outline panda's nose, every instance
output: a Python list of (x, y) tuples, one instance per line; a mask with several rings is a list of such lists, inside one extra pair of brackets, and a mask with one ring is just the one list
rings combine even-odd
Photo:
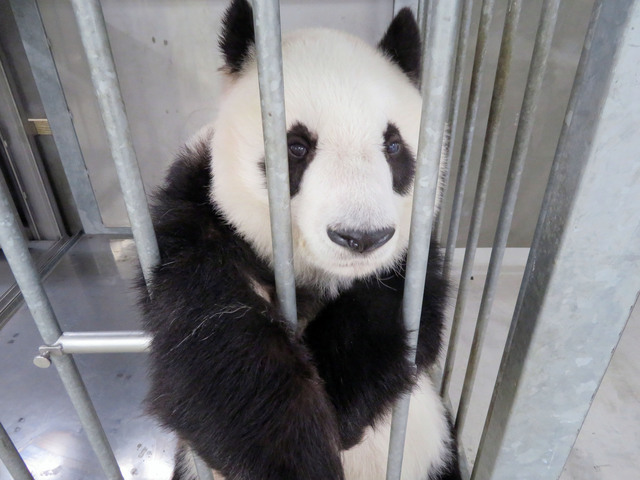
[(333, 242), (356, 252), (363, 253), (372, 251), (380, 247), (389, 241), (393, 236), (396, 230), (391, 227), (378, 230), (370, 231), (363, 230), (337, 229), (328, 228), (327, 232), (329, 237)]

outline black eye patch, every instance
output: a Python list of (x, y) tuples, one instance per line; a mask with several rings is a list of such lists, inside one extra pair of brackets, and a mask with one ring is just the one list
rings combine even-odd
[(409, 192), (415, 172), (415, 159), (409, 148), (404, 142), (397, 127), (393, 123), (388, 123), (387, 128), (383, 135), (384, 142), (383, 149), (392, 172), (393, 184), (393, 190), (400, 195), (405, 195)]
[[(296, 123), (291, 127), (287, 133), (288, 154), (290, 195), (292, 197), (298, 193), (304, 172), (315, 156), (317, 141), (317, 136), (309, 131), (307, 127), (300, 123)], [(264, 175), (266, 176), (266, 167), (263, 159), (258, 165)]]
[(290, 196), (293, 197), (299, 192), (300, 186), (305, 170), (314, 158), (317, 144), (317, 135), (313, 134), (303, 123), (296, 123), (291, 127), (287, 133), (289, 168)]

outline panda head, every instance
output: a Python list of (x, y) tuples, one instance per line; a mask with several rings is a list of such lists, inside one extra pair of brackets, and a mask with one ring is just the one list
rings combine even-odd
[[(421, 98), (416, 85), (420, 61), (420, 41), (418, 27), (410, 10), (406, 9), (396, 15), (376, 49), (349, 34), (325, 29), (301, 30), (283, 37), (282, 47), (295, 272), (297, 281), (335, 287), (394, 267), (403, 257), (408, 241), (413, 181), (421, 111)], [(211, 190), (212, 203), (266, 261), (272, 260), (272, 252), (258, 81), (251, 7), (245, 0), (234, 0), (226, 13), (219, 45), (225, 60), (224, 72), (227, 77), (211, 142), (213, 180)]]

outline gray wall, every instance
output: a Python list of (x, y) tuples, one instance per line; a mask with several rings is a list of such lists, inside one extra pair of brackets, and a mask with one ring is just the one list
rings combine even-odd
[[(164, 172), (182, 143), (215, 115), (217, 99), (220, 92), (220, 60), (217, 50), (217, 36), (226, 1), (206, 2), (199, 0), (178, 1), (164, 0), (102, 0), (117, 69), (147, 192), (163, 180)], [(591, 9), (594, 0), (567, 0), (563, 3), (545, 85), (545, 99), (540, 106), (510, 241), (510, 246), (528, 246), (531, 239)], [(66, 0), (42, 1), (38, 2), (49, 38), (105, 223), (111, 226), (120, 226), (128, 223), (92, 88), (88, 70), (70, 5)], [(350, 31), (373, 44), (379, 39), (392, 15), (392, 1), (372, 0), (323, 1), (299, 0), (283, 0), (282, 5), (283, 31), (310, 26), (323, 26)], [(491, 244), (509, 160), (512, 142), (541, 4), (541, 0), (524, 1), (519, 36), (515, 46), (514, 73), (510, 83), (500, 145), (496, 161), (480, 244), (484, 246)], [(506, 0), (499, 0), (489, 50), (490, 63), (484, 83), (485, 95), (479, 118), (460, 233), (459, 245), (464, 244), (473, 194), (506, 4)], [(471, 41), (466, 72), (470, 72), (474, 45)], [(456, 165), (454, 160), (451, 183), (455, 182)], [(479, 0), (475, 6), (477, 19), (480, 4)]]

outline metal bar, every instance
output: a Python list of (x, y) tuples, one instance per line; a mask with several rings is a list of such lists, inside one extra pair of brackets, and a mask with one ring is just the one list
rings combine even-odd
[[(48, 276), (64, 255), (77, 242), (80, 237), (80, 232), (74, 236), (62, 238), (49, 248), (44, 257), (39, 259), (37, 266), (37, 273), (43, 281)], [(0, 330), (22, 304), (23, 298), (18, 285), (14, 283), (0, 296)]]
[(111, 331), (107, 332), (64, 332), (53, 345), (54, 347), (59, 346), (62, 354), (110, 353), (135, 353), (148, 352), (150, 347), (152, 337), (145, 332), (139, 331)]
[[(61, 335), (61, 330), (50, 303), (46, 295), (18, 223), (12, 212), (10, 200), (4, 186), (0, 181), (0, 244), (29, 309), (44, 342), (50, 344), (56, 341)], [(88, 438), (103, 468), (109, 479), (122, 480), (122, 476), (99, 419), (72, 357), (68, 356), (52, 358), (62, 381), (79, 416)]]
[(107, 478), (115, 480), (121, 480), (123, 477), (112, 449), (104, 430), (75, 363), (71, 356), (62, 356), (60, 357), (52, 357), (52, 361), (56, 368), (75, 410), (78, 415), (91, 445)]
[(278, 299), (285, 317), (290, 324), (295, 327), (297, 322), (293, 257), (293, 247), (291, 233), (289, 178), (283, 80), (279, 4), (278, 0), (253, 1), (255, 33), (263, 130), (264, 135), (266, 172), (270, 214), (275, 276)]
[(640, 127), (640, 111), (630, 99), (637, 95), (637, 79), (640, 72), (636, 47), (640, 42), (640, 0), (603, 1), (598, 0), (595, 6), (535, 234), (472, 477), (476, 479), (551, 478), (559, 477), (640, 291), (640, 243), (638, 239), (640, 212), (640, 163), (636, 160), (640, 142), (636, 133)]
[(402, 8), (408, 7), (411, 8), (414, 14), (419, 11), (420, 0), (393, 0), (393, 13), (394, 17)]
[[(494, 11), (495, 0), (484, 0), (483, 2), (471, 81), (469, 104), (466, 114), (462, 145), (458, 169), (458, 173), (447, 240), (444, 264), (445, 275), (449, 274), (455, 248), (464, 197), (464, 193), (468, 171), (480, 99), (481, 90), (489, 31)], [(443, 397), (447, 392), (450, 381), (457, 348), (459, 329), (459, 315), (455, 313), (451, 326), (446, 358), (443, 371), (441, 391)], [(488, 173), (481, 166), (478, 181), (478, 185), (482, 182), (488, 182)], [(476, 198), (474, 202), (474, 211), (479, 199), (484, 205), (484, 197), (486, 193), (476, 191)], [(468, 273), (463, 266), (463, 271), (460, 278), (460, 289), (464, 294), (463, 283)], [(471, 262), (472, 267), (473, 257), (468, 258), (465, 251), (465, 263)], [(456, 313), (458, 310), (461, 297), (460, 291), (456, 304)], [(496, 73), (496, 82), (501, 69), (498, 66)], [(492, 161), (492, 157), (486, 159), (483, 154), (483, 162)], [(501, 54), (505, 44), (504, 39), (501, 46)], [(470, 237), (474, 226), (470, 226)], [(507, 20), (512, 12), (507, 12)], [(495, 98), (495, 94), (492, 100), (492, 107)]]
[(198, 478), (200, 480), (215, 480), (211, 469), (202, 458), (197, 455), (194, 450), (190, 450)]
[[(418, 0), (417, 3), (416, 18), (418, 19), (421, 32), (427, 25), (426, 21), (428, 18), (428, 12), (431, 7), (431, 0)], [(424, 33), (422, 39), (425, 43), (425, 38)]]
[(469, 282), (471, 277), (484, 211), (500, 128), (507, 80), (509, 76), (512, 58), (512, 50), (522, 5), (522, 0), (510, 0), (507, 8), (495, 79), (482, 154), (468, 234), (452, 324), (449, 346), (447, 353), (443, 378), (442, 393), (447, 392), (450, 381), (457, 348), (457, 337), (461, 320), (465, 311)]
[(34, 480), (27, 467), (5, 429), (0, 422), (0, 458), (14, 480)]
[[(455, 53), (455, 42), (459, 27), (461, 0), (446, 2), (433, 2), (432, 11), (429, 19), (430, 43), (423, 48), (422, 95), (423, 99), (419, 142), (416, 163), (416, 170), (405, 286), (402, 310), (404, 322), (409, 333), (408, 344), (410, 348), (408, 359), (413, 365), (415, 359), (429, 251), (429, 240), (432, 227), (439, 163), (451, 84), (452, 64)], [(387, 470), (386, 476), (387, 480), (398, 480), (401, 474), (405, 435), (410, 396), (406, 395), (396, 403), (393, 413)]]
[[(483, 0), (471, 78), (469, 98), (466, 114), (455, 190), (447, 239), (444, 266), (445, 276), (449, 274), (455, 248), (462, 209), (466, 182), (478, 110), (480, 102), (480, 95), (482, 88), (483, 75), (486, 64), (486, 57), (487, 43), (494, 11), (495, 0)], [(445, 376), (447, 371), (445, 366)]]
[(90, 68), (93, 83), (126, 206), (144, 278), (149, 283), (153, 267), (159, 263), (160, 257), (139, 168), (137, 162), (125, 109), (120, 90), (102, 11), (99, 0), (71, 0), (81, 38)]
[(22, 210), (25, 214), (33, 239), (40, 240), (50, 240), (57, 239), (63, 236), (61, 215), (53, 201), (52, 191), (43, 174), (42, 164), (32, 138), (27, 135), (24, 124), (25, 116), (15, 100), (12, 85), (0, 61), (0, 138), (7, 162), (7, 166), (19, 191), (19, 202)]
[(77, 137), (71, 114), (69, 110), (44, 28), (36, 0), (10, 0), (11, 5), (21, 38), (54, 139), (73, 199), (84, 231), (89, 234), (105, 233), (106, 228), (103, 224), (98, 206)]
[[(430, 30), (431, 26), (429, 19), (433, 16), (433, 0), (419, 0), (418, 5), (416, 18), (419, 26), (421, 44), (423, 47), (429, 43), (431, 36)], [(419, 87), (422, 87), (422, 77), (420, 77)]]
[(506, 184), (487, 275), (477, 321), (475, 331), (456, 418), (456, 428), (458, 432), (462, 431), (467, 413), (484, 337), (494, 296), (500, 269), (505, 251), (527, 153), (532, 133), (536, 109), (540, 98), (542, 83), (545, 73), (559, 9), (560, 0), (545, 0), (543, 5), (522, 105)]
[[(452, 85), (452, 93), (449, 108), (449, 114), (447, 122), (447, 130), (444, 137), (443, 142), (441, 165), (440, 170), (444, 172), (441, 177), (441, 187), (439, 191), (441, 195), (441, 203), (444, 202), (448, 188), (454, 144), (457, 133), (460, 105), (462, 96), (463, 78), (463, 73), (466, 62), (468, 46), (468, 41), (470, 36), (471, 24), (473, 9), (473, 0), (464, 0), (461, 16), (461, 26), (457, 41), (456, 56)], [(435, 234), (437, 239), (441, 240), (444, 217), (441, 210), (436, 218), (436, 223)]]

